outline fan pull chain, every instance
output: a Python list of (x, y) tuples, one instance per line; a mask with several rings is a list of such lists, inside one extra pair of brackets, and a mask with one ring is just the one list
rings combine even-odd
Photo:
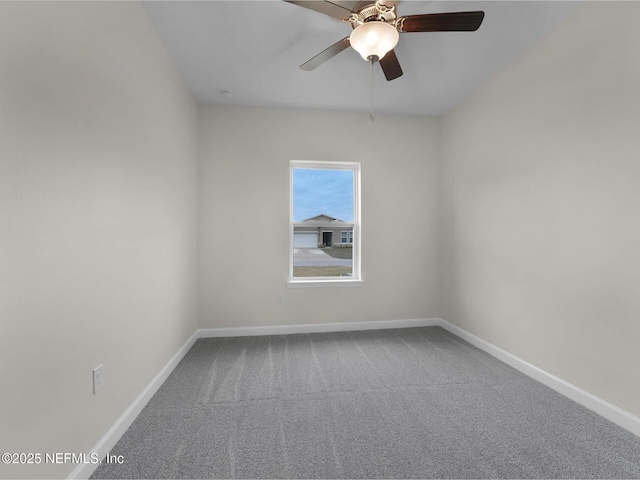
[(369, 117), (373, 123), (375, 120), (375, 116), (373, 111), (374, 107), (374, 68), (373, 66), (375, 61), (373, 56), (372, 56), (370, 57), (369, 57), (371, 68), (371, 74), (370, 97), (370, 112)]

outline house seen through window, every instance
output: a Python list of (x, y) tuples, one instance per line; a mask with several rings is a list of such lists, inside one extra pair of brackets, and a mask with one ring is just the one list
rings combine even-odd
[(291, 161), (291, 253), (290, 278), (325, 279), (331, 278), (339, 280), (359, 279), (359, 163)]

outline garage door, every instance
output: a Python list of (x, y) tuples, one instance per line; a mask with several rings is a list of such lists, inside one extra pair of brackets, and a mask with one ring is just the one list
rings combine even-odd
[(316, 233), (294, 233), (294, 247), (299, 248), (317, 248), (318, 244), (318, 237)]

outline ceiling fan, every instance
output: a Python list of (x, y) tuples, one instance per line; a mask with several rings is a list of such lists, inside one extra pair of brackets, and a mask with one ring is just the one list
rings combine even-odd
[(399, 33), (457, 31), (476, 31), (480, 26), (484, 17), (484, 11), (423, 14), (398, 17), (396, 11), (397, 0), (356, 1), (336, 0), (331, 1), (319, 0), (283, 0), (289, 3), (322, 13), (351, 24), (353, 30), (351, 34), (332, 45), (299, 67), (304, 70), (311, 71), (334, 56), (351, 46), (366, 60), (372, 63), (378, 60), (387, 80), (390, 81), (400, 77), (403, 73), (394, 50), (399, 38)]

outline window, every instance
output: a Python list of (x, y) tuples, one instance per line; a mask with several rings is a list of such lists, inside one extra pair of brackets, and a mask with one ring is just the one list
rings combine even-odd
[(341, 243), (345, 244), (346, 243), (352, 243), (353, 241), (353, 232), (351, 231), (342, 231), (341, 234)]
[(312, 286), (353, 286), (362, 284), (360, 269), (360, 164), (351, 162), (333, 162), (291, 161), (290, 172), (290, 248), (289, 287)]

